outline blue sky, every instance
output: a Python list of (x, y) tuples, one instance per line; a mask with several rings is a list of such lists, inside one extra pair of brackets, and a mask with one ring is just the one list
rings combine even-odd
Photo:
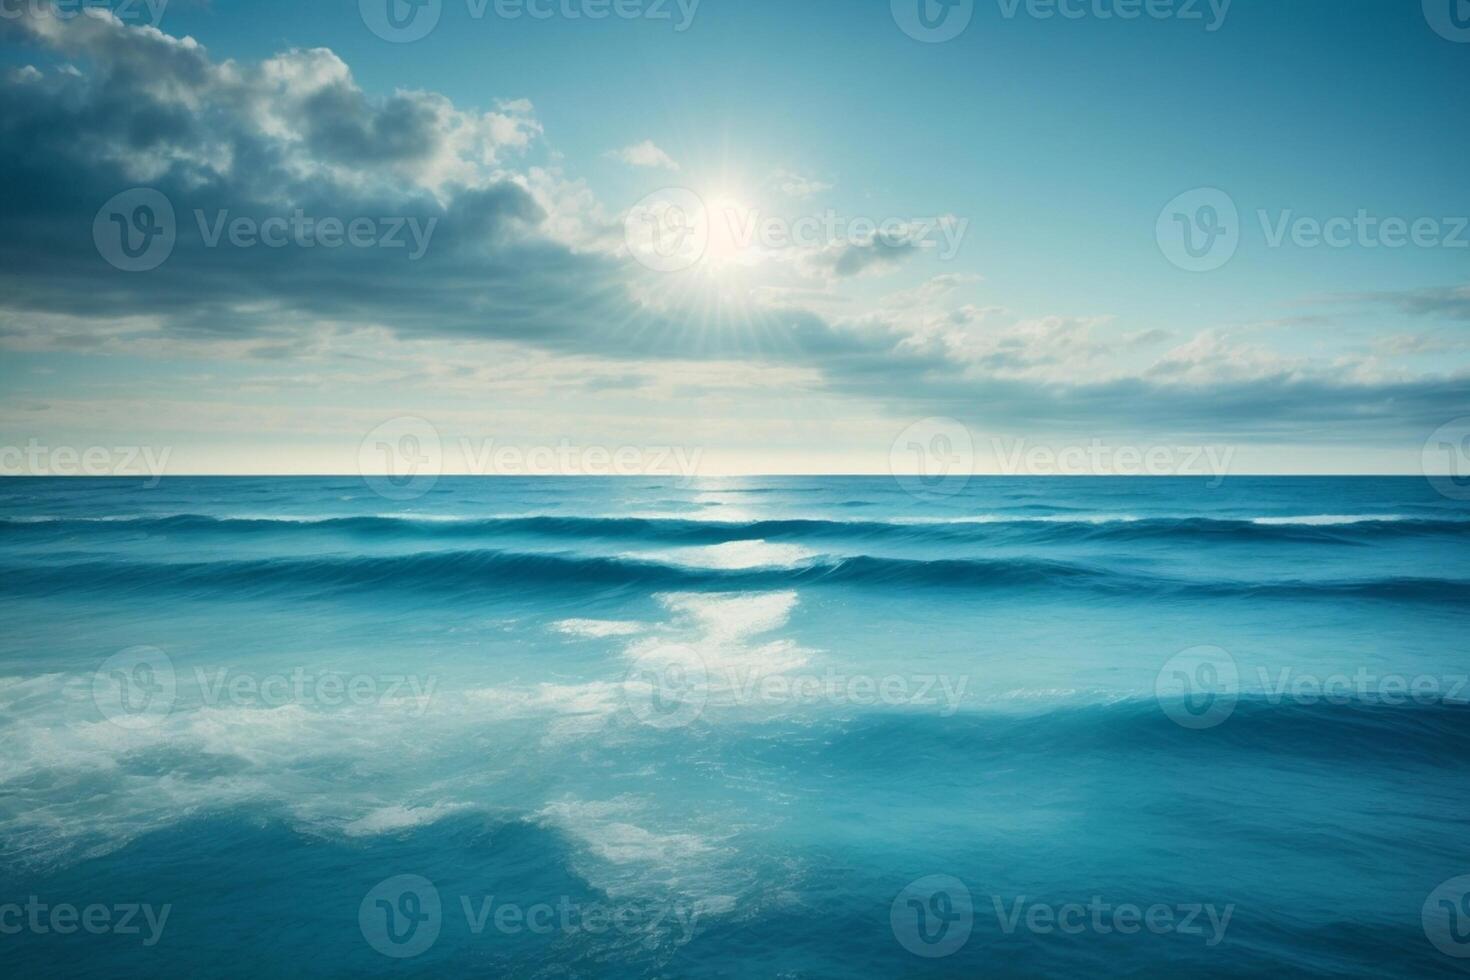
[[(507, 19), (462, 0), (442, 0), (437, 26), (422, 40), (392, 44), (370, 31), (359, 2), (170, 2), (153, 30), (141, 0), (108, 17), (59, 19), (44, 10), (2, 19), (7, 284), (0, 305), (0, 435), (7, 444), (168, 445), (180, 472), (351, 471), (366, 432), (398, 415), (429, 419), (447, 443), (699, 446), (710, 472), (883, 472), (898, 433), (925, 417), (955, 418), (976, 435), (978, 470), (994, 469), (991, 443), (1231, 446), (1243, 472), (1416, 472), (1430, 431), (1470, 412), (1470, 238), (1463, 103), (1470, 47), (1426, 2), (1156, 3), (1163, 16), (1122, 19), (1129, 0), (1077, 0), (1064, 18), (1043, 3), (975, 2), (965, 31), (939, 44), (910, 38), (887, 1), (661, 3), (668, 17), (567, 18), (589, 0), (555, 0), (553, 17)], [(424, 249), (269, 247), (207, 236), (220, 215), (261, 223), (300, 209), (317, 218), (434, 221)], [(162, 265), (138, 272), (115, 268), (92, 232), (100, 210), (139, 187), (160, 192), (175, 211), (176, 239)], [(690, 266), (666, 272), (639, 261), (638, 222), (669, 220), (669, 194), (689, 192), (713, 234)], [(1207, 271), (1182, 269), (1159, 227), (1202, 217), (1200, 189), (1219, 189), (1239, 216)], [(730, 226), (788, 228), (804, 217), (827, 222), (800, 243), (750, 239)], [(1315, 242), (1310, 223), (1362, 216), (1339, 248)], [(1382, 218), (1419, 228), (1420, 241), (1387, 248)]]

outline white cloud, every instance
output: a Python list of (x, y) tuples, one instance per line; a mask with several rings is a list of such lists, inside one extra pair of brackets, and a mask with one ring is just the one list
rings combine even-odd
[(793, 199), (803, 199), (832, 189), (834, 185), (819, 180), (811, 179), (790, 171), (776, 170), (770, 178), (771, 185), (782, 194)]
[(643, 141), (617, 150), (610, 151), (605, 155), (610, 158), (619, 160), (631, 166), (649, 168), (659, 168), (677, 171), (681, 168), (666, 152), (650, 140)]

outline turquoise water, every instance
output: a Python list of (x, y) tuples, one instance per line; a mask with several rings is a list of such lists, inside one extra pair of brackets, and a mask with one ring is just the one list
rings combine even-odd
[(645, 479), (443, 479), (414, 500), (386, 501), (355, 478), (3, 481), (0, 500), (0, 947), (15, 975), (423, 975), (472, 970), (518, 976), (1034, 976), (1295, 973), (1334, 976), (1458, 976), (1470, 962), (1470, 861), (1469, 508), (1416, 479), (1018, 479), (975, 479), (959, 495), (915, 496), (883, 478), (744, 478), (679, 485)]

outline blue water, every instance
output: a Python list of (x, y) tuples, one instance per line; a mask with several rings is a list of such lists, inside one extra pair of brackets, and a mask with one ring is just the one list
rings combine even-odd
[[(46, 912), (0, 911), (0, 953), (14, 976), (288, 975), (727, 976), (1460, 975), (1470, 948), (1470, 901), (1452, 880), (1470, 873), (1469, 505), (1442, 497), (1422, 479), (1367, 479), (976, 479), (959, 495), (922, 499), (884, 478), (741, 478), (679, 485), (648, 479), (443, 479), (414, 501), (385, 501), (356, 478), (4, 481), (0, 490), (0, 903), (95, 906), (115, 925), (131, 904), (168, 917), (158, 926), (59, 933)], [(1119, 906), (1161, 907), (1155, 929), (1117, 915)]]

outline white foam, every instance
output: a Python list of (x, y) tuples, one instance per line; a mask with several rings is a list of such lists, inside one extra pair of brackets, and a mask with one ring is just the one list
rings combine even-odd
[(21, 702), (34, 697), (58, 696), (70, 679), (59, 672), (28, 677), (18, 676), (10, 676), (0, 677), (0, 707), (9, 713)]
[(726, 542), (708, 546), (674, 549), (651, 553), (634, 554), (625, 556), (692, 567), (725, 570), (734, 570), (760, 568), (794, 568), (806, 563), (819, 555), (816, 551), (794, 544), (773, 544), (761, 539)]
[(462, 697), (478, 707), (489, 706), (496, 710), (495, 720), (516, 719), (542, 713), (576, 714), (600, 714), (615, 709), (620, 686), (607, 682), (591, 682), (578, 684), (564, 684), (542, 683), (527, 687), (496, 686), (464, 690)]
[(696, 834), (684, 832), (655, 832), (631, 822), (628, 818), (634, 816), (639, 808), (635, 800), (625, 797), (604, 801), (584, 801), (571, 799), (550, 803), (537, 814), (538, 819), (577, 839), (594, 855), (613, 864), (625, 865), (632, 863), (678, 868), (686, 861), (710, 853), (714, 848), (713, 843)]
[(392, 805), (382, 807), (346, 824), (341, 830), (350, 837), (375, 836), (409, 830), (432, 824), (470, 808), (467, 804), (447, 803), (437, 803), (429, 805), (416, 807)]
[(794, 589), (759, 593), (667, 593), (655, 596), (669, 611), (693, 620), (698, 630), (714, 640), (734, 641), (771, 631), (785, 625), (798, 602), (798, 596)]
[(1139, 516), (1128, 514), (1079, 514), (1032, 516), (988, 514), (922, 517), (897, 517), (888, 522), (898, 525), (916, 526), (962, 524), (1056, 523), (1060, 524), (1069, 523), (1102, 524), (1113, 523), (1132, 523), (1140, 520)]
[(638, 638), (627, 645), (625, 655), (639, 666), (661, 671), (677, 664), (709, 698), (710, 708), (740, 702), (730, 696), (739, 689), (747, 689), (765, 676), (793, 671), (809, 663), (813, 652), (786, 638), (759, 642), (757, 638), (786, 624), (798, 601), (797, 593), (789, 591), (760, 593), (663, 594), (656, 597), (675, 617), (656, 635)]
[[(526, 790), (527, 766), (558, 766), (570, 759), (597, 767), (609, 746), (649, 734), (628, 712), (625, 662), (614, 660), (597, 679), (513, 684), (487, 660), (481, 685), (436, 691), (430, 705), (408, 697), (329, 707), (297, 702), (277, 706), (202, 702), (204, 691), (181, 683), (172, 711), (150, 728), (123, 728), (98, 715), (91, 673), (0, 677), (0, 799), (0, 835), (22, 860), (70, 862), (116, 850), (143, 835), (197, 816), (244, 807), (274, 807), (288, 814), (303, 832), (358, 837), (409, 831), (489, 800), (511, 801)], [(737, 668), (740, 678), (796, 668), (811, 654), (791, 640), (767, 634), (787, 624), (799, 601), (794, 590), (751, 594), (666, 594), (656, 597), (667, 613), (662, 622), (561, 621), (567, 631), (618, 636), (625, 659), (653, 649), (674, 657), (694, 654), (716, 669)], [(692, 860), (711, 856), (709, 832), (631, 810), (601, 811), (562, 806), (544, 811), (588, 841), (587, 859), (619, 870), (609, 884), (633, 889), (683, 876)], [(706, 865), (716, 880), (698, 883), (697, 894), (730, 894), (729, 867)], [(521, 804), (534, 813), (546, 798), (533, 796)], [(715, 701), (710, 713), (736, 710)]]
[(697, 835), (676, 833), (668, 834), (657, 834), (636, 825), (624, 822), (612, 822), (603, 825), (589, 841), (594, 851), (600, 856), (615, 863), (625, 864), (631, 862), (679, 862), (709, 851), (712, 846)]
[(625, 704), (622, 684), (599, 681), (576, 684), (559, 684), (543, 683), (528, 687), (486, 687), (465, 691), (462, 695), (476, 718), (497, 722), (551, 716), (543, 722), (543, 745), (603, 731), (612, 717)]
[[(291, 805), (306, 796), (335, 806), (350, 805), (353, 794), (339, 780), (349, 774), (378, 776), (433, 748), (446, 733), (425, 731), (426, 721), (412, 710), (402, 710), (392, 702), (317, 711), (297, 703), (276, 707), (178, 705), (152, 727), (130, 729), (92, 715), (90, 678), (72, 678), (62, 685), (56, 697), (31, 702), (0, 731), (0, 787), (15, 795), (15, 781), (24, 785), (25, 806), (3, 815), (0, 833), (16, 851), (39, 861), (73, 860), (104, 855), (143, 835), (202, 812), (259, 803)], [(350, 818), (333, 812), (329, 822), (339, 827)], [(393, 745), (395, 758), (383, 759), (383, 745)], [(24, 685), (10, 684), (2, 689), (11, 694)]]
[(1407, 519), (1404, 515), (1387, 514), (1389, 515), (1324, 515), (1256, 517), (1252, 519), (1252, 523), (1260, 525), (1279, 526), (1284, 525), (1323, 526), (1346, 525), (1368, 522), (1391, 522)]
[(704, 913), (723, 914), (735, 908), (733, 897), (748, 888), (757, 874), (748, 862), (739, 862), (737, 853), (725, 841), (734, 832), (725, 816), (706, 813), (696, 806), (656, 809), (653, 801), (626, 795), (604, 800), (564, 799), (546, 804), (537, 814), (538, 821), (565, 834), (580, 846), (573, 859), (577, 872), (608, 895), (673, 895)]
[(634, 635), (643, 632), (646, 628), (644, 624), (636, 622), (588, 619), (565, 619), (552, 624), (552, 630), (568, 635), (591, 638), (602, 638)]

